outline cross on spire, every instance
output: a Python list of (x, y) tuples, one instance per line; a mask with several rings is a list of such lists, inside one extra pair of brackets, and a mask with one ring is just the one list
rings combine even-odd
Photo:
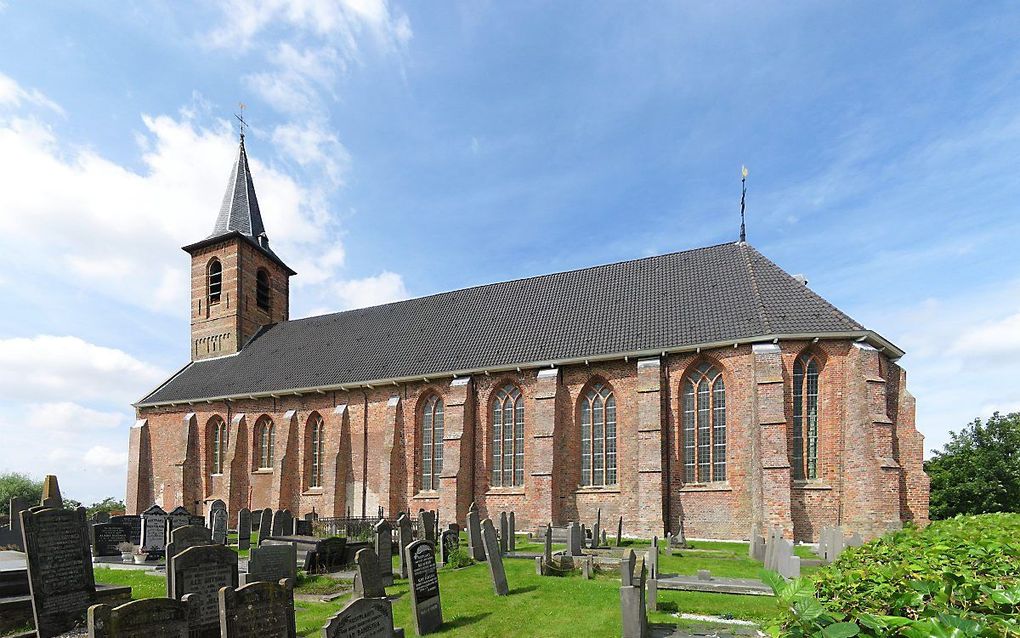
[(244, 117), (244, 110), (247, 106), (243, 103), (239, 103), (239, 107), (240, 113), (235, 114), (235, 116), (239, 122), (239, 136), (242, 143), (244, 141), (245, 131), (247, 123)]
[(741, 220), (739, 241), (742, 243), (746, 243), (745, 212), (746, 180), (748, 173), (746, 166), (742, 166), (741, 171), (742, 195), (741, 193), (740, 210)]

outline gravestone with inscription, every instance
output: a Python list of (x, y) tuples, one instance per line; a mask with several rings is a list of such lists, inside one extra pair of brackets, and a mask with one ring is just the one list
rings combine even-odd
[(164, 552), (166, 543), (166, 527), (167, 515), (165, 511), (157, 505), (153, 505), (142, 513), (141, 517), (142, 521), (141, 532), (141, 545), (142, 549), (150, 553), (161, 554)]
[(294, 518), (293, 521), (293, 535), (298, 536), (313, 536), (313, 525), (311, 520)]
[(213, 523), (213, 516), (215, 512), (220, 510), (227, 511), (227, 505), (222, 499), (215, 499), (209, 506), (206, 517), (206, 526), (212, 529)]
[(468, 542), (470, 551), (474, 560), (480, 562), (485, 561), (485, 552), (481, 536), (480, 517), (476, 505), (472, 502), (467, 515)]
[(483, 541), (487, 555), (488, 563), (494, 591), (497, 596), (504, 596), (509, 594), (505, 571), (502, 558), (502, 547), (497, 542), (495, 529), (490, 519), (485, 519), (482, 523), (482, 531)]
[(401, 578), (408, 578), (408, 568), (405, 551), (413, 540), (411, 522), (407, 515), (402, 513), (397, 519), (398, 531), (398, 541), (400, 552), (400, 574)]
[(374, 551), (368, 548), (358, 550), (355, 556), (356, 570), (354, 584), (354, 596), (373, 598), (385, 597), (386, 593), (380, 577), (378, 559)]
[(111, 523), (97, 523), (92, 526), (92, 553), (93, 557), (120, 556), (121, 553), (118, 547), (121, 543), (128, 542), (127, 534), (124, 526)]
[(380, 578), (384, 586), (391, 586), (393, 582), (392, 557), (392, 526), (384, 519), (380, 519), (374, 527), (374, 547), (378, 560), (380, 572)]
[(552, 561), (552, 548), (553, 532), (552, 525), (548, 523), (544, 537), (544, 553), (543, 558), (545, 566), (551, 565)]
[(581, 556), (582, 540), (582, 536), (580, 526), (575, 522), (570, 522), (568, 525), (568, 555), (573, 556)]
[(259, 581), (276, 582), (286, 579), (297, 579), (296, 554), (296, 544), (289, 542), (282, 542), (270, 541), (259, 547), (251, 548), (247, 572), (244, 576), (243, 583), (248, 584)]
[(251, 544), (252, 520), (252, 514), (246, 507), (238, 511), (237, 538), (237, 543), (238, 549), (242, 551), (249, 549)]
[(434, 545), (428, 541), (421, 540), (410, 543), (403, 552), (407, 564), (410, 583), (412, 613), (415, 629), (418, 635), (426, 635), (439, 629), (442, 625), (442, 611)]
[(459, 549), (459, 533), (449, 529), (441, 531), (440, 540), (440, 551), (441, 561), (444, 565), (449, 562), (449, 558), (451, 553)]
[(174, 529), (191, 524), (191, 515), (189, 511), (182, 506), (178, 506), (168, 513), (167, 517), (167, 539), (170, 539), (170, 532)]
[(89, 539), (84, 507), (77, 510), (35, 507), (21, 513), (23, 538), (35, 624), (39, 638), (48, 638), (59, 635), (84, 620), (88, 607), (96, 602), (96, 593)]
[(402, 629), (393, 629), (392, 605), (387, 598), (356, 598), (350, 602), (339, 612), (330, 618), (322, 631), (322, 638), (401, 638), (405, 635)]
[(141, 535), (142, 521), (140, 516), (136, 515), (125, 515), (123, 516), (112, 516), (110, 520), (110, 524), (116, 524), (121, 526), (125, 529), (126, 541), (140, 547), (141, 542)]
[(213, 542), (226, 546), (227, 538), (227, 513), (226, 509), (217, 509), (212, 512), (212, 521), (211, 532)]
[(516, 520), (514, 511), (510, 511), (509, 516), (509, 523), (508, 546), (510, 552), (516, 552)]
[(187, 601), (180, 601), (167, 598), (150, 598), (133, 601), (116, 607), (103, 604), (91, 606), (88, 611), (88, 638), (188, 638), (189, 632)]
[(167, 579), (167, 597), (173, 598), (174, 594), (172, 561), (176, 555), (191, 547), (212, 544), (210, 530), (202, 525), (188, 525), (176, 529), (171, 532), (170, 542), (167, 544), (166, 551)]
[(419, 533), (422, 539), (427, 540), (431, 542), (435, 542), (435, 517), (434, 512), (422, 510), (419, 513)]
[[(509, 549), (509, 542), (508, 538), (509, 534), (509, 522), (507, 513), (504, 511), (500, 513), (499, 525), (500, 523), (499, 536), (499, 543), (498, 545), (501, 555), (505, 555)], [(483, 545), (484, 543), (484, 528), (483, 530)]]
[(264, 539), (272, 535), (272, 520), (274, 515), (273, 510), (266, 508), (260, 511), (259, 520), (259, 528), (258, 543), (261, 544)]
[(286, 579), (278, 582), (252, 582), (238, 589), (224, 588), (219, 591), (220, 638), (296, 638), (293, 580)]
[(222, 545), (212, 544), (191, 547), (176, 555), (172, 564), (168, 569), (173, 571), (174, 599), (180, 600), (187, 594), (193, 595), (188, 599), (189, 607), (189, 620), (191, 628), (191, 638), (220, 638), (220, 630), (218, 593), (221, 588), (228, 587), (236, 589), (238, 585), (238, 556), (234, 551)]

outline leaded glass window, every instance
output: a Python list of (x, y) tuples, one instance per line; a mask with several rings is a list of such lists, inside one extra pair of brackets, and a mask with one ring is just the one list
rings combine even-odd
[(681, 393), (681, 422), (683, 451), (684, 481), (688, 483), (726, 480), (726, 411), (724, 382), (720, 371), (709, 363), (705, 362), (697, 366), (682, 382)]
[(320, 415), (314, 414), (311, 419), (310, 438), (310, 470), (308, 483), (308, 487), (313, 488), (317, 488), (322, 486), (324, 451), (324, 445), (325, 425), (324, 421)]
[(422, 450), (422, 490), (435, 490), (439, 488), (439, 478), (442, 472), (443, 456), (443, 402), (438, 396), (432, 395), (424, 404), (421, 418)]
[(225, 454), (227, 449), (228, 441), (227, 425), (222, 418), (215, 416), (211, 421), (210, 425), (212, 436), (212, 461), (211, 474), (222, 474)]
[(492, 452), (491, 485), (495, 487), (505, 487), (524, 486), (524, 413), (523, 398), (519, 389), (514, 385), (508, 384), (496, 393), (492, 407)]
[(819, 366), (817, 361), (812, 355), (799, 357), (794, 363), (793, 386), (793, 402), (794, 406), (792, 441), (792, 466), (794, 480), (817, 479), (818, 434), (818, 390)]
[(259, 469), (272, 469), (274, 460), (275, 436), (273, 421), (268, 417), (262, 417), (257, 428), (258, 465)]
[(596, 383), (581, 400), (581, 435), (582, 457), (581, 486), (598, 486), (613, 485), (617, 484), (616, 413), (616, 404), (613, 392), (604, 384)]

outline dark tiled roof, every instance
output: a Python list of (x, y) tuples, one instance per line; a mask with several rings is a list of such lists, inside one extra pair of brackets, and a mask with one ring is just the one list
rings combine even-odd
[(605, 355), (669, 349), (773, 335), (817, 335), (864, 332), (864, 328), (746, 244), (732, 243), (631, 261), (475, 287), (390, 304), (286, 322), (266, 328), (234, 356), (192, 363), (140, 403), (163, 403), (415, 377)]

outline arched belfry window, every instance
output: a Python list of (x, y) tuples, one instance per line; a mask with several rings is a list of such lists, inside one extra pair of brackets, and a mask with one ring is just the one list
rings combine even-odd
[(601, 383), (596, 383), (589, 389), (581, 400), (581, 486), (596, 486), (615, 485), (617, 481), (616, 432), (617, 428), (615, 396), (609, 387)]
[(213, 259), (208, 266), (207, 278), (208, 298), (208, 304), (212, 305), (220, 302), (222, 290), (222, 263), (217, 259)]
[(704, 362), (689, 373), (682, 383), (681, 398), (684, 481), (688, 483), (726, 480), (726, 435), (725, 388), (723, 378), (719, 370), (710, 363)]
[(256, 449), (259, 469), (273, 469), (274, 459), (275, 435), (273, 421), (268, 417), (264, 417), (259, 421), (256, 431)]
[(817, 479), (818, 437), (818, 409), (819, 365), (817, 359), (810, 355), (803, 355), (794, 362), (793, 381), (793, 404), (792, 471), (794, 480)]
[(211, 464), (210, 472), (213, 474), (223, 474), (224, 460), (228, 444), (228, 438), (227, 423), (221, 418), (215, 415), (210, 422), (210, 433), (212, 437)]
[(309, 473), (307, 482), (308, 488), (317, 488), (322, 487), (324, 452), (324, 447), (325, 423), (321, 416), (317, 414), (313, 414), (309, 421), (309, 453), (310, 457), (308, 469)]
[(520, 391), (514, 384), (508, 384), (499, 390), (494, 397), (492, 408), (492, 475), (491, 485), (495, 487), (518, 487), (524, 485), (524, 402)]
[(435, 490), (439, 488), (439, 478), (441, 474), (443, 465), (443, 433), (444, 423), (443, 400), (436, 395), (432, 395), (424, 403), (421, 416), (422, 464), (421, 490)]
[(264, 269), (258, 269), (256, 277), (256, 297), (258, 308), (268, 311), (271, 306), (271, 299), (269, 274)]

